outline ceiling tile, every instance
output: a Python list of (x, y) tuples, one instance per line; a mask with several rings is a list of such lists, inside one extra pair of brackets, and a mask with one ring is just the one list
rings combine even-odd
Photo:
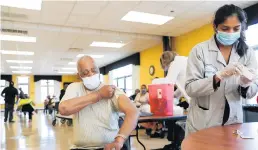
[(154, 14), (159, 11), (165, 8), (166, 4), (167, 3), (163, 3), (152, 1), (143, 1), (137, 5), (133, 8), (134, 11), (138, 11), (148, 13), (152, 13)]
[(105, 1), (77, 1), (75, 5), (71, 14), (74, 15), (96, 15), (101, 12), (104, 7), (109, 3)]

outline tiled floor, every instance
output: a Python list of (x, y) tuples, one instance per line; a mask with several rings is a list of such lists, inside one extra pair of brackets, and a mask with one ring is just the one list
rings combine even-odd
[[(0, 138), (1, 144), (0, 149), (3, 150), (68, 150), (71, 144), (73, 128), (66, 125), (62, 125), (61, 122), (54, 127), (52, 125), (52, 116), (47, 116), (40, 112), (37, 114), (33, 115), (33, 120), (30, 124), (27, 119), (22, 115), (17, 115), (15, 112), (14, 114), (16, 122), (11, 124), (7, 123), (4, 123), (3, 119), (5, 114), (1, 111), (0, 126), (0, 133), (1, 137)], [(145, 145), (148, 150), (158, 148), (160, 148), (169, 143), (166, 139), (151, 139), (146, 136), (143, 130), (140, 133), (140, 139)], [(134, 136), (131, 141), (132, 141), (132, 150), (141, 150), (143, 149), (139, 143), (137, 142)]]

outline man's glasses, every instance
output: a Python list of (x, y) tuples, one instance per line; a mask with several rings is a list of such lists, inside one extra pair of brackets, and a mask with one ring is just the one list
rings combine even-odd
[(90, 70), (85, 69), (84, 71), (79, 72), (80, 77), (83, 77), (81, 78), (86, 77), (92, 76), (90, 75), (93, 74), (93, 75), (99, 73), (99, 69), (97, 68), (93, 68)]

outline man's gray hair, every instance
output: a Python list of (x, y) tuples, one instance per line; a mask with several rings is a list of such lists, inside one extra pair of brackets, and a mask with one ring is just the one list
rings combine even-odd
[(98, 70), (99, 73), (99, 68), (96, 63), (94, 59), (90, 56), (85, 55), (85, 56), (80, 57), (77, 62), (77, 71), (79, 72), (80, 71), (80, 67), (79, 64), (81, 61), (85, 61), (86, 62), (90, 60), (93, 61), (93, 62), (95, 66)]
[(163, 53), (160, 58), (160, 62), (163, 69), (166, 69), (164, 68), (169, 67), (170, 63), (174, 61), (175, 57), (175, 56), (179, 55), (175, 52), (173, 51), (167, 51), (163, 52)]

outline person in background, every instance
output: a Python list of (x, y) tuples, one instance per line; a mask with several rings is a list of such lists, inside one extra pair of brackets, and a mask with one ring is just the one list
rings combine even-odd
[(32, 120), (32, 116), (34, 109), (35, 104), (33, 102), (29, 97), (27, 93), (26, 95), (25, 93), (24, 98), (22, 98), (19, 102), (18, 107), (21, 107), (22, 113), (23, 111), (26, 115), (26, 112), (28, 112), (29, 118), (29, 122), (33, 121)]
[(44, 101), (44, 113), (47, 114), (48, 108), (48, 104), (51, 99), (49, 94), (46, 99)]
[(134, 104), (135, 103), (137, 107), (139, 107), (141, 112), (145, 112), (150, 113), (149, 97), (149, 95), (148, 91), (147, 86), (143, 84), (141, 87), (140, 93), (137, 94), (134, 100)]
[(20, 93), (19, 94), (19, 98), (21, 99), (25, 98), (25, 95), (22, 89), (23, 88), (19, 88)]
[[(98, 68), (93, 58), (89, 56), (83, 56), (78, 60), (77, 64), (78, 76), (81, 78), (82, 82), (77, 82), (70, 84), (67, 88), (66, 92), (59, 105), (59, 110), (60, 114), (66, 116), (73, 115), (73, 121), (74, 145), (72, 149), (94, 149), (117, 150), (124, 149), (124, 143), (136, 126), (139, 115), (138, 110), (124, 93), (116, 87), (111, 85), (104, 85), (100, 80), (100, 73)], [(119, 111), (125, 114), (124, 121), (120, 129), (118, 124), (119, 118)]]
[(49, 96), (49, 98), (50, 98), (48, 102), (47, 107), (48, 110), (50, 115), (53, 115), (54, 108), (55, 106), (55, 102), (56, 98), (54, 94), (52, 98)]
[(59, 101), (60, 99), (60, 102), (65, 94), (65, 92), (69, 84), (64, 84), (64, 88), (60, 91)]
[(139, 89), (136, 89), (134, 94), (129, 97), (131, 101), (132, 100), (136, 100), (135, 99), (138, 93), (139, 95), (140, 91)]
[[(230, 5), (225, 5), (221, 7), (216, 11), (213, 23), (215, 32), (215, 34), (208, 40), (198, 44), (193, 48), (189, 56), (188, 61), (186, 86), (185, 87), (186, 91), (191, 98), (190, 107), (186, 123), (186, 136), (194, 132), (207, 128), (217, 126), (221, 126), (233, 124), (242, 123), (243, 119), (242, 98), (250, 99), (256, 95), (258, 90), (258, 84), (256, 76), (257, 66), (256, 54), (245, 42), (245, 32), (247, 28), (247, 17), (245, 12), (237, 6), (232, 4)], [(245, 76), (244, 70), (249, 73), (249, 77)]]
[(8, 118), (8, 113), (9, 115), (9, 122), (12, 123), (16, 121), (13, 121), (13, 113), (14, 109), (15, 99), (18, 100), (18, 91), (14, 86), (14, 82), (12, 81), (9, 82), (9, 87), (4, 88), (1, 94), (2, 97), (4, 97), (5, 105), (5, 110), (4, 117), (5, 115), (4, 122), (7, 122)]

